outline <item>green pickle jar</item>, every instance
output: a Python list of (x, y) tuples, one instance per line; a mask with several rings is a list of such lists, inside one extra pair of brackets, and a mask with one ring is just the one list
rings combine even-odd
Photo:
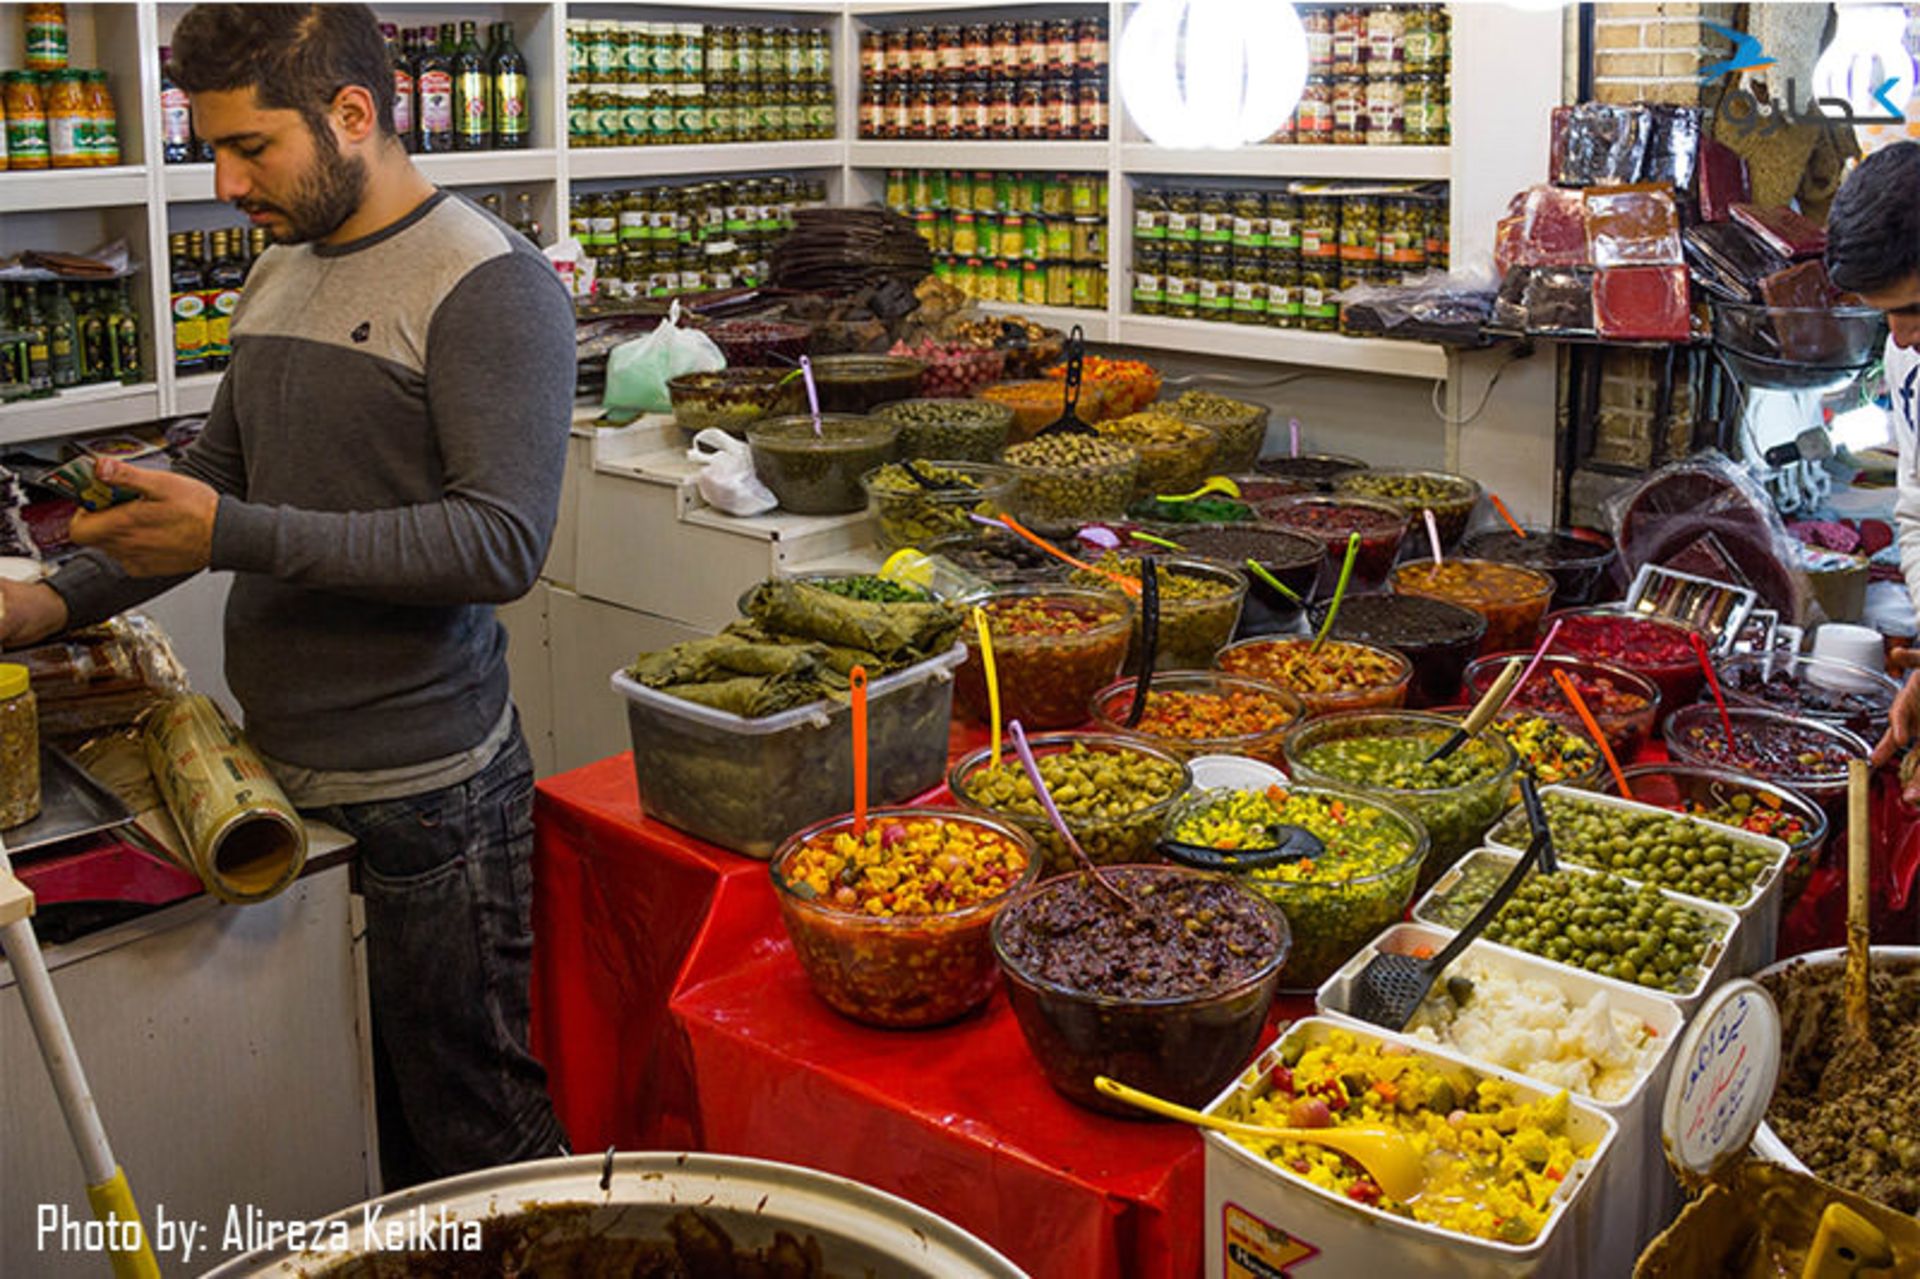
[(1228, 245), (1217, 243), (1202, 243), (1197, 257), (1197, 307), (1200, 318), (1219, 321), (1229, 319), (1232, 299), (1231, 254)]
[(1232, 209), (1225, 192), (1210, 190), (1200, 196), (1198, 205), (1197, 228), (1197, 237), (1203, 245), (1210, 244), (1225, 245), (1232, 241)]
[(1304, 263), (1299, 271), (1300, 327), (1313, 332), (1337, 332), (1339, 325), (1339, 308), (1334, 298), (1339, 288), (1339, 263), (1322, 260)]
[(1297, 259), (1289, 259), (1270, 250), (1263, 264), (1267, 291), (1267, 308), (1264, 319), (1267, 326), (1291, 329), (1300, 327), (1302, 318), (1299, 286), (1300, 268)]
[(1136, 193), (1134, 213), (1134, 239), (1136, 244), (1144, 241), (1163, 242), (1168, 238), (1168, 200), (1165, 192), (1154, 188), (1142, 188)]
[(1164, 280), (1164, 314), (1176, 318), (1198, 318), (1198, 284), (1196, 255), (1191, 247), (1182, 244), (1168, 249)]
[(1170, 243), (1179, 242), (1189, 245), (1197, 244), (1200, 236), (1199, 222), (1200, 200), (1198, 193), (1191, 190), (1170, 191), (1167, 196), (1167, 228), (1166, 237)]
[(1263, 254), (1256, 252), (1239, 252), (1233, 257), (1230, 315), (1233, 322), (1243, 324), (1263, 324), (1268, 303)]

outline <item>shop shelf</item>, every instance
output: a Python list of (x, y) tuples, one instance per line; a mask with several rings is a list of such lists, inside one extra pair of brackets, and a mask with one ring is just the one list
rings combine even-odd
[(148, 180), (145, 165), (123, 165), (103, 168), (7, 172), (0, 175), (0, 213), (103, 207), (145, 204), (148, 199)]
[(1260, 145), (1224, 150), (1195, 150), (1167, 148), (1141, 143), (1127, 143), (1121, 149), (1121, 168), (1130, 174), (1169, 174), (1186, 176), (1326, 178), (1330, 179), (1423, 181), (1448, 179), (1451, 171), (1451, 151), (1448, 147), (1400, 146)]
[(1447, 350), (1432, 344), (1151, 316), (1122, 315), (1116, 320), (1114, 340), (1121, 344), (1210, 355), (1274, 361), (1354, 372), (1424, 379), (1445, 379), (1448, 375)]
[(733, 143), (568, 149), (567, 162), (570, 177), (576, 181), (603, 178), (627, 178), (651, 180), (660, 176), (768, 171), (789, 172), (795, 169), (837, 167), (843, 162), (843, 144), (835, 139), (764, 143)]
[(978, 302), (980, 309), (991, 313), (1022, 316), (1045, 326), (1067, 332), (1076, 324), (1082, 326), (1089, 341), (1107, 341), (1111, 326), (1111, 314), (1106, 307), (1088, 308), (1033, 306), (996, 301)]
[(185, 375), (176, 378), (173, 411), (177, 415), (191, 415), (204, 414), (211, 409), (217, 389), (224, 374), (216, 372)]
[[(557, 174), (556, 153), (551, 149), (437, 153), (413, 156), (423, 174), (440, 186), (453, 187), (479, 185), (551, 182)], [(210, 163), (165, 166), (165, 192), (169, 203), (210, 202), (217, 199), (214, 188), (214, 166)]]
[(162, 416), (158, 384), (144, 383), (131, 386), (109, 383), (71, 389), (50, 398), (18, 401), (0, 407), (0, 446), (8, 446), (51, 437), (95, 432), (152, 421)]
[(848, 161), (853, 168), (962, 168), (1075, 171), (1108, 170), (1113, 147), (1106, 141), (1083, 142), (1009, 141), (960, 142), (909, 140), (905, 141), (854, 141), (847, 143)]

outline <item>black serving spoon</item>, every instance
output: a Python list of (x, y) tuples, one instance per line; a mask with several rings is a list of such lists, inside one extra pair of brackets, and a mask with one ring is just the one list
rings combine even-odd
[(1304, 828), (1290, 825), (1268, 827), (1268, 833), (1278, 842), (1261, 848), (1224, 850), (1163, 838), (1159, 843), (1159, 850), (1171, 860), (1196, 869), (1237, 873), (1270, 868), (1281, 864), (1319, 857), (1326, 851), (1323, 841)]
[(1093, 428), (1076, 416), (1082, 383), (1085, 342), (1083, 328), (1076, 324), (1072, 329), (1066, 345), (1066, 370), (1064, 380), (1064, 403), (1061, 417), (1038, 432), (1039, 436), (1062, 435), (1095, 435)]
[(1131, 706), (1125, 722), (1127, 729), (1138, 727), (1146, 709), (1156, 662), (1160, 617), (1157, 557), (1147, 555), (1142, 557), (1140, 579), (1141, 637), (1140, 667)]
[(935, 491), (953, 491), (972, 487), (959, 481), (937, 479), (922, 473), (912, 459), (904, 459), (899, 463), (910, 479), (924, 490)]

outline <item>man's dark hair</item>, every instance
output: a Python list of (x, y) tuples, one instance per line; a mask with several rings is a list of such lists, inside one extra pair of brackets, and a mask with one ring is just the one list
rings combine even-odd
[(188, 11), (175, 26), (169, 71), (176, 83), (188, 93), (253, 89), (261, 107), (298, 110), (318, 135), (323, 132), (323, 120), (339, 90), (352, 84), (366, 88), (372, 97), (381, 134), (393, 136), (394, 77), (385, 42), (371, 8), (361, 4), (201, 4)]
[(1903, 141), (1888, 146), (1865, 158), (1845, 181), (1832, 206), (1828, 222), (1827, 268), (1836, 287), (1851, 292), (1875, 292), (1920, 275), (1920, 143)]

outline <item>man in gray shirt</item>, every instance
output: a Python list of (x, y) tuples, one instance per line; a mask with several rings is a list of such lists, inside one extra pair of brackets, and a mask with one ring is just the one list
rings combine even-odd
[(354, 834), (366, 909), (383, 1169), (387, 1187), (564, 1150), (539, 1063), (528, 1052), (532, 766), (509, 696), (504, 633), (491, 607), (526, 593), (544, 561), (557, 510), (575, 371), (572, 308), (551, 266), (521, 235), (421, 176), (392, 130), (393, 76), (373, 14), (362, 5), (198, 5), (177, 24), (172, 76), (190, 94), (197, 131), (216, 148), (216, 188), (277, 242), (255, 265), (232, 325), (233, 354), (204, 433), (172, 474), (103, 462), (100, 473), (140, 499), (74, 521), (74, 539), (90, 549), (41, 586), (4, 586), (0, 639), (12, 647), (106, 618), (207, 567), (236, 573), (225, 622), (227, 672), (253, 740), (301, 808)]

